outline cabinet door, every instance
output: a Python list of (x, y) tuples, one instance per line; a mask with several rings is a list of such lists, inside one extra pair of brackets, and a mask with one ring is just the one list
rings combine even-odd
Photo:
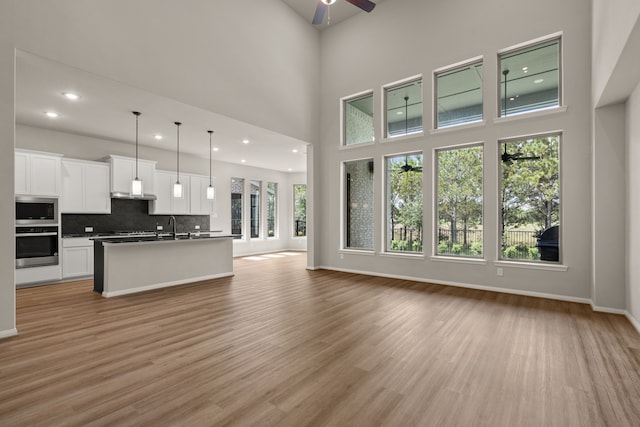
[(59, 157), (55, 157), (33, 154), (30, 157), (30, 170), (29, 174), (30, 180), (30, 193), (36, 195), (46, 195), (57, 196), (61, 194), (60, 173), (60, 167), (61, 161)]
[[(172, 214), (189, 214), (189, 210), (190, 206), (189, 202), (190, 198), (190, 177), (187, 175), (180, 175), (180, 182), (183, 188), (183, 197), (177, 198), (172, 197)], [(171, 185), (171, 191), (173, 194), (173, 185), (178, 177), (174, 177), (174, 179)]]
[(83, 212), (83, 195), (84, 191), (83, 180), (83, 166), (81, 163), (66, 161), (62, 161), (62, 186), (61, 211), (63, 213), (79, 213)]
[(62, 264), (62, 276), (65, 278), (92, 275), (93, 273), (93, 247), (71, 247), (63, 249)]
[(206, 198), (207, 189), (209, 185), (209, 178), (200, 176), (191, 176), (190, 179), (191, 184), (190, 187), (190, 214), (209, 215), (213, 213), (213, 201)]
[(133, 180), (135, 172), (135, 161), (129, 159), (113, 158), (111, 165), (111, 191), (115, 192), (126, 193), (130, 193), (131, 181)]
[(175, 177), (171, 174), (166, 172), (156, 171), (155, 176), (155, 186), (157, 199), (151, 203), (151, 207), (150, 212), (153, 214), (171, 214), (172, 192), (172, 187)]
[(84, 212), (91, 213), (111, 213), (111, 203), (109, 187), (109, 167), (106, 165), (84, 164)]
[(15, 152), (15, 194), (29, 194), (28, 181), (29, 173), (28, 169), (29, 163), (29, 155), (25, 153)]
[[(155, 163), (147, 161), (138, 161), (138, 177), (143, 183), (143, 192), (146, 194), (158, 194), (155, 185)], [(134, 174), (135, 172), (135, 166), (134, 168)], [(130, 180), (129, 185), (130, 187)]]

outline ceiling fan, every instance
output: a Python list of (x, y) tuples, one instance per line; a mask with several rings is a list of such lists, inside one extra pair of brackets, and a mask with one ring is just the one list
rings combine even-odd
[(501, 154), (501, 158), (504, 163), (511, 164), (515, 161), (524, 160), (540, 160), (541, 156), (526, 156), (522, 154), (524, 153), (519, 152), (511, 154), (507, 153), (507, 147), (505, 143), (504, 146), (504, 151), (502, 155)]
[(405, 164), (400, 168), (402, 172), (400, 173), (413, 172), (422, 172), (422, 167), (420, 166), (412, 166), (408, 164), (408, 156), (405, 156)]
[[(334, 4), (337, 0), (318, 0), (317, 6), (312, 23), (314, 25), (318, 25), (322, 23), (324, 19), (325, 13), (330, 5)], [(371, 12), (375, 8), (376, 4), (368, 0), (345, 0), (354, 5), (367, 12)]]

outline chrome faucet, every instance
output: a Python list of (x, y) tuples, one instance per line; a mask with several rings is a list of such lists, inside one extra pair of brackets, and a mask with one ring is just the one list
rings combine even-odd
[(172, 224), (172, 236), (174, 240), (176, 237), (176, 220), (175, 216), (171, 215), (169, 219), (169, 223), (170, 227)]

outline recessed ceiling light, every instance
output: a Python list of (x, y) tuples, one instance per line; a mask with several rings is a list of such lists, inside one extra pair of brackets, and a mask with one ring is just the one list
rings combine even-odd
[(288, 168), (288, 172), (291, 172), (292, 170), (292, 168)]
[(80, 96), (74, 93), (70, 92), (63, 92), (63, 96), (70, 100), (77, 100), (81, 97)]
[(515, 99), (516, 98), (512, 97), (511, 96), (510, 101), (514, 101)]
[(245, 159), (241, 159), (241, 163), (246, 163), (246, 160)]
[(48, 111), (44, 113), (50, 118), (55, 118), (59, 117), (58, 113), (52, 111)]
[(158, 140), (162, 140), (163, 138), (163, 136), (159, 134), (155, 134), (154, 137), (154, 139)]
[(522, 70), (525, 74), (526, 73), (528, 72), (528, 66), (527, 68), (526, 66), (522, 68)]
[(220, 150), (219, 147), (213, 147), (212, 151), (216, 152)]
[(248, 139), (244, 139), (243, 138), (242, 143), (247, 144), (251, 143), (250, 142)]
[(534, 83), (535, 84), (539, 84), (543, 82), (545, 80), (541, 78), (539, 79), (534, 80), (533, 84)]
[(294, 149), (293, 148), (292, 153), (298, 153), (298, 149)]
[(402, 111), (397, 111), (396, 114), (398, 115), (402, 115), (405, 113)]

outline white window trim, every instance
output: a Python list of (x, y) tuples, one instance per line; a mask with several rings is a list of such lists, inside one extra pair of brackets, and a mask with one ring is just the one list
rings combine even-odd
[(567, 271), (569, 267), (564, 264), (555, 264), (547, 263), (539, 261), (532, 261), (526, 262), (514, 260), (515, 261), (502, 260), (494, 261), (493, 263), (495, 267), (508, 268), (528, 269), (537, 270), (558, 271), (562, 272)]
[(375, 135), (375, 119), (373, 124), (374, 136), (373, 141), (367, 141), (367, 142), (351, 144), (347, 145), (345, 136), (346, 130), (346, 125), (344, 117), (345, 113), (345, 104), (349, 101), (358, 98), (363, 97), (370, 94), (372, 96), (372, 100), (373, 104), (372, 111), (375, 111), (375, 94), (373, 89), (363, 91), (344, 97), (340, 98), (340, 136), (339, 149), (343, 149), (375, 144), (376, 140)]
[(338, 253), (342, 254), (359, 255), (369, 256), (373, 256), (377, 254), (372, 248), (372, 250), (360, 249), (352, 249), (342, 248), (338, 250)]
[(504, 116), (494, 118), (493, 123), (497, 124), (515, 121), (519, 120), (535, 118), (543, 116), (565, 113), (568, 109), (568, 106), (561, 106), (553, 107), (520, 113), (515, 113), (506, 117)]
[(486, 265), (488, 261), (484, 258), (464, 257), (459, 257), (447, 255), (448, 256), (442, 255), (434, 255), (430, 257), (430, 261), (442, 262), (457, 263), (477, 265)]
[(382, 144), (393, 143), (403, 142), (411, 140), (418, 138), (424, 137), (425, 135), (424, 131), (414, 133), (400, 136), (396, 137), (387, 138), (383, 138), (381, 142)]
[[(410, 252), (404, 252), (400, 251), (396, 252), (390, 251), (385, 251), (380, 253), (381, 257), (393, 258), (412, 259), (417, 259), (422, 260), (426, 259), (424, 252), (420, 253)], [(423, 248), (424, 250), (424, 245)]]
[(443, 134), (449, 132), (466, 130), (474, 128), (478, 128), (486, 126), (487, 121), (484, 118), (483, 120), (472, 122), (470, 122), (458, 125), (454, 125), (440, 128), (434, 128), (429, 130), (429, 134), (434, 135)]
[[(437, 117), (438, 113), (437, 102), (437, 79), (438, 75), (476, 64), (482, 64), (483, 68), (483, 76), (484, 74), (484, 56), (479, 56), (453, 64), (433, 70), (432, 75), (432, 106), (433, 114), (430, 133), (433, 134), (440, 130), (449, 130), (453, 128), (457, 129), (480, 123), (485, 124), (484, 109), (484, 83), (481, 88), (482, 98), (482, 107), (483, 117), (481, 121), (468, 122), (463, 124), (444, 127), (437, 127)], [(482, 80), (484, 81), (484, 76)]]
[[(419, 134), (424, 135), (424, 80), (422, 74), (412, 76), (383, 85), (381, 89), (381, 94), (382, 98), (381, 102), (382, 118), (382, 124), (381, 139), (383, 142), (396, 141), (409, 137), (415, 137)], [(422, 107), (423, 131), (396, 137), (389, 137), (387, 134), (387, 113), (386, 96), (387, 90), (418, 80), (422, 80)]]

